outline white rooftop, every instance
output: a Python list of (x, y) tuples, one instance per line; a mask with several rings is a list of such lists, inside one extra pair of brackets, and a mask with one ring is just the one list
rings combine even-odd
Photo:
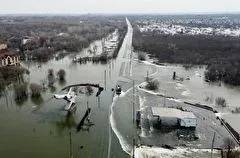
[(189, 118), (196, 119), (196, 117), (192, 112), (182, 111), (178, 109), (174, 108), (170, 108), (156, 107), (152, 107), (152, 109), (153, 115), (162, 117), (166, 117), (175, 118), (184, 119)]

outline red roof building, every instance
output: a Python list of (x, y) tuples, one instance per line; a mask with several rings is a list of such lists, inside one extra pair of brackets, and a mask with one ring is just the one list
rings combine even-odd
[(4, 66), (8, 66), (13, 65), (15, 66), (20, 64), (19, 55), (15, 53), (9, 52), (3, 52), (5, 53), (0, 53), (0, 67)]

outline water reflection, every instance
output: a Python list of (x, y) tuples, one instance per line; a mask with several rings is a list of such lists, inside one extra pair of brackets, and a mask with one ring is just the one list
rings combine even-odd
[(23, 105), (28, 99), (27, 95), (26, 97), (22, 97), (21, 99), (15, 99), (15, 101), (16, 105), (20, 107), (23, 106)]
[(67, 111), (67, 113), (65, 117), (59, 121), (56, 122), (56, 125), (58, 133), (61, 134), (63, 131), (68, 130), (72, 130), (70, 129), (75, 128), (76, 130), (76, 132), (85, 131), (89, 131), (90, 127), (94, 125), (93, 121), (92, 123), (90, 117), (91, 108), (88, 108), (85, 113), (83, 117), (81, 119), (79, 123), (76, 122), (74, 115), (76, 112), (77, 107), (74, 107), (71, 111)]
[(56, 92), (57, 88), (54, 86), (49, 86), (50, 92), (52, 93)]
[(61, 87), (62, 86), (66, 85), (66, 80), (65, 79), (61, 79), (61, 81), (59, 78), (58, 83)]
[(56, 124), (57, 130), (59, 134), (63, 132), (64, 130), (69, 129), (73, 129), (71, 128), (76, 127), (76, 122), (74, 116), (74, 115), (76, 111), (76, 106), (72, 111), (68, 111), (67, 114), (64, 119), (60, 119), (62, 120), (56, 122)]
[[(79, 132), (81, 130), (85, 130), (89, 131), (89, 128), (93, 125), (94, 125), (90, 120), (89, 116), (91, 111), (91, 108), (88, 108), (85, 113), (85, 114), (79, 123), (77, 127), (77, 132)], [(85, 121), (86, 119), (87, 123), (85, 124)], [(84, 126), (85, 125), (85, 129)]]
[(44, 101), (42, 97), (42, 96), (38, 97), (31, 97), (31, 102), (35, 104), (36, 105), (42, 105)]

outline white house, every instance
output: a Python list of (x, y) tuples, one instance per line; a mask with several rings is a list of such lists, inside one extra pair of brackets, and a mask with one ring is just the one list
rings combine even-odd
[(153, 117), (158, 118), (159, 121), (170, 121), (174, 124), (177, 123), (182, 127), (196, 127), (197, 125), (197, 119), (195, 115), (191, 112), (179, 110), (180, 109), (170, 108), (157, 107), (153, 107), (151, 108)]

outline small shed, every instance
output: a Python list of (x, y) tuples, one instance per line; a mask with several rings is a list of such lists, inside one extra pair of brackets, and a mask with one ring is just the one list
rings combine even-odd
[(197, 125), (197, 119), (195, 115), (192, 112), (184, 111), (174, 108), (170, 108), (156, 107), (152, 107), (152, 113), (153, 117), (157, 117), (159, 120), (168, 119), (176, 119), (181, 127), (196, 127)]

